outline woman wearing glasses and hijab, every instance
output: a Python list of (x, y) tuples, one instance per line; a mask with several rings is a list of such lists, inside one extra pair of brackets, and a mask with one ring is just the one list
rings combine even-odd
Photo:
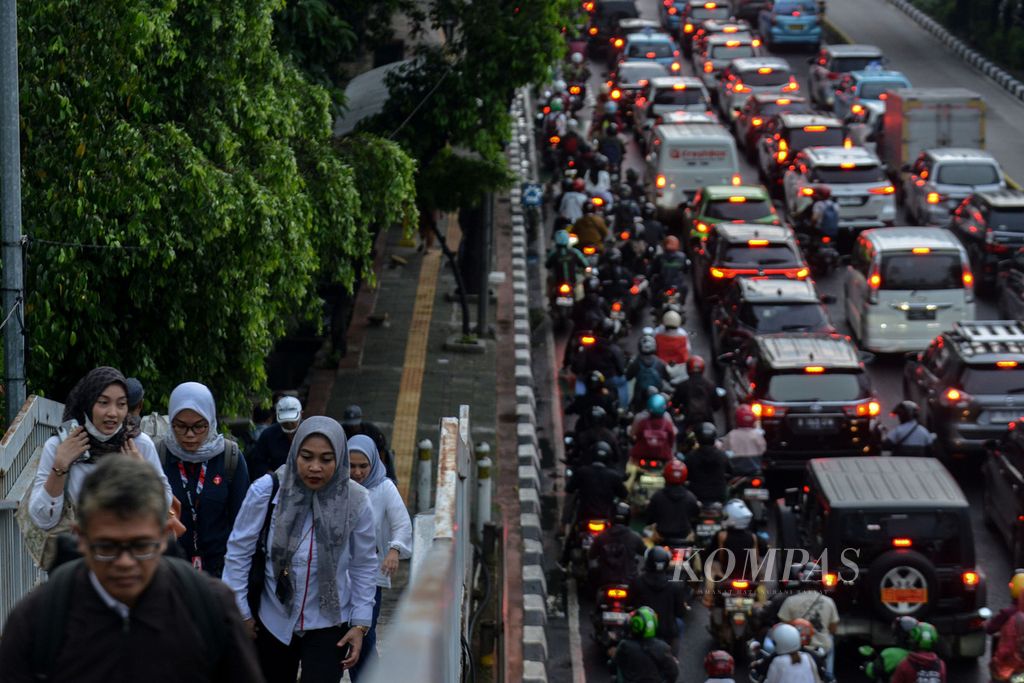
[[(252, 483), (229, 541), (223, 580), (235, 591), (238, 606), (254, 638), (265, 678), (269, 681), (294, 681), (301, 662), (302, 683), (338, 683), (343, 669), (351, 669), (360, 658), (364, 638), (372, 624), (378, 567), (374, 515), (367, 491), (350, 478), (350, 463), (345, 434), (340, 424), (332, 418), (316, 416), (301, 422), (284, 465)], [(263, 584), (258, 593), (249, 595), (254, 556), (265, 559), (264, 571), (255, 578)], [(258, 554), (259, 547), (266, 548), (265, 555)]]
[(245, 497), (249, 482), (245, 460), (240, 455), (238, 446), (218, 432), (215, 401), (211, 392), (204, 384), (188, 381), (175, 388), (170, 395), (168, 414), (172, 431), (161, 443), (159, 448), (164, 471), (175, 496), (181, 503), (181, 519), (186, 531), (177, 539), (181, 554), (197, 568), (217, 577), (222, 575), (228, 538)]

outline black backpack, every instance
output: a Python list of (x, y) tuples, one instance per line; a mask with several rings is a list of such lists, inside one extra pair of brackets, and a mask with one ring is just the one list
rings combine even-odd
[[(61, 565), (50, 573), (42, 602), (40, 613), (45, 618), (37, 618), (33, 625), (32, 652), (32, 664), (33, 678), (37, 681), (49, 681), (63, 642), (64, 630), (67, 622), (76, 570), (84, 563), (80, 558)], [(187, 562), (178, 558), (165, 557), (163, 559), (182, 588), (182, 597), (195, 623), (209, 659), (215, 668), (211, 675), (211, 680), (217, 680), (222, 673), (224, 656), (230, 635), (220, 609), (220, 602), (205, 578)]]

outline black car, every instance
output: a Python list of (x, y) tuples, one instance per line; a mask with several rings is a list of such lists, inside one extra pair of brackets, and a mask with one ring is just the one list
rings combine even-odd
[(955, 324), (953, 330), (940, 334), (924, 352), (907, 354), (903, 382), (904, 397), (920, 405), (922, 424), (938, 435), (938, 444), (944, 456), (960, 456), (983, 451), (986, 440), (999, 438), (1007, 432), (1009, 424), (1024, 414), (1024, 323), (1017, 320), (996, 321), (963, 321)]
[(1019, 248), (1024, 246), (1024, 191), (1014, 190), (1001, 190), (992, 192), (979, 192), (968, 197), (952, 212), (950, 229), (959, 237), (968, 252), (972, 271), (978, 279), (978, 285), (989, 289), (996, 284), (999, 262), (1009, 258)]
[(707, 240), (693, 251), (695, 296), (698, 307), (704, 315), (709, 313), (716, 297), (720, 295), (736, 276), (754, 276), (785, 278), (801, 280), (808, 277), (809, 269), (801, 254), (792, 230), (786, 226), (754, 224), (719, 223), (713, 226)]
[(591, 59), (606, 55), (610, 42), (618, 32), (620, 21), (624, 19), (637, 19), (640, 15), (634, 0), (595, 0), (594, 10), (591, 14), (590, 25), (587, 32), (588, 36), (588, 52)]
[(704, 21), (711, 19), (725, 21), (731, 20), (732, 12), (727, 1), (713, 0), (684, 0), (680, 9), (680, 25), (679, 44), (688, 60), (692, 55), (694, 35)]
[(757, 334), (784, 332), (811, 332), (834, 333), (835, 331), (824, 302), (833, 298), (819, 296), (813, 281), (740, 277), (735, 279), (714, 309), (711, 340), (714, 357), (739, 349), (743, 342)]
[(824, 587), (843, 617), (839, 636), (867, 640), (877, 645), (891, 644), (893, 636), (891, 625), (897, 617), (908, 616), (927, 621), (936, 627), (953, 657), (976, 658), (986, 651), (986, 636), (983, 629), (986, 581), (977, 567), (969, 503), (952, 475), (934, 458), (857, 457), (811, 459), (804, 488), (788, 490), (785, 500), (776, 503), (777, 548), (803, 548), (822, 565)]
[(1011, 553), (1011, 563), (1015, 567), (1024, 565), (1024, 422), (1018, 421), (1010, 423), (1008, 432), (1003, 438), (987, 442), (988, 457), (982, 467), (985, 485), (984, 512), (986, 521), (999, 532)]
[(841, 335), (817, 333), (780, 333), (755, 336), (742, 344), (738, 351), (724, 354), (718, 360), (726, 367), (723, 374), (727, 405), (726, 417), (731, 421), (738, 404), (748, 404), (760, 421), (767, 443), (765, 469), (801, 471), (810, 458), (828, 454), (834, 456), (870, 455), (877, 452), (876, 418), (880, 412), (880, 404), (876, 398), (859, 352), (849, 338)]
[(996, 283), (996, 296), (999, 315), (1002, 319), (1024, 320), (1024, 248), (1016, 251), (1011, 258), (1001, 262), (999, 265)]

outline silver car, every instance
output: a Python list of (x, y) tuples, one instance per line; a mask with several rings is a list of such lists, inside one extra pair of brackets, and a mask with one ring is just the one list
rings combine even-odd
[(840, 147), (809, 147), (798, 154), (783, 180), (786, 207), (791, 216), (801, 213), (811, 205), (811, 188), (816, 185), (824, 185), (830, 188), (832, 197), (839, 206), (839, 228), (853, 232), (872, 227), (891, 226), (896, 218), (895, 187), (888, 180), (878, 156), (863, 148)]
[(937, 148), (923, 151), (903, 179), (903, 198), (908, 219), (919, 224), (947, 225), (950, 221), (950, 213), (966, 197), (976, 192), (989, 192), (1006, 188), (1006, 182), (998, 161), (988, 152), (974, 149), (960, 148)]
[(726, 122), (731, 123), (737, 116), (746, 99), (752, 94), (768, 93), (783, 96), (797, 94), (800, 88), (786, 60), (774, 57), (736, 58), (724, 69), (718, 83), (718, 106)]

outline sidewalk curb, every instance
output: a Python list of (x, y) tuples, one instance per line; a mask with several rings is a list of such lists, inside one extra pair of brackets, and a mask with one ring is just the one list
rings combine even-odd
[[(523, 683), (548, 683), (546, 665), (548, 646), (544, 630), (546, 622), (547, 584), (542, 562), (543, 553), (535, 550), (543, 538), (540, 515), (541, 472), (539, 444), (536, 431), (536, 401), (530, 341), (530, 326), (526, 254), (527, 238), (520, 188), (516, 186), (509, 191), (512, 231), (512, 269), (515, 345), (516, 424), (520, 512), (523, 546), (522, 562), (524, 623), (522, 648), (523, 654)], [(515, 132), (507, 148), (510, 169), (522, 180), (529, 174), (528, 153), (520, 142), (521, 138), (527, 140), (527, 92), (522, 88), (513, 100), (512, 111)]]

